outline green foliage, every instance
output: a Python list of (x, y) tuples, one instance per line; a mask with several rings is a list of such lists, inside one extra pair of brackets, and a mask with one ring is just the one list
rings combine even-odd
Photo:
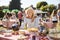
[(52, 4), (50, 5), (46, 4), (48, 3), (43, 1), (42, 2), (38, 2), (36, 6), (36, 8), (41, 10), (44, 11), (49, 11), (51, 13), (55, 8), (56, 10), (56, 6)]
[(49, 8), (48, 6), (50, 12), (52, 12), (55, 8), (56, 10), (56, 6), (52, 4), (50, 6), (49, 4)]
[(10, 12), (15, 12), (17, 14), (19, 10), (17, 9), (15, 9)]
[(4, 12), (3, 14), (3, 9), (7, 9), (9, 7), (7, 6), (0, 6), (0, 18), (3, 18), (5, 14)]
[(36, 6), (37, 9), (41, 8), (40, 7), (40, 2), (38, 2)]
[(11, 11), (8, 9), (3, 9), (2, 12), (5, 13), (9, 13)]
[(48, 5), (44, 6), (41, 6), (40, 10), (44, 11), (48, 11)]
[(12, 0), (9, 5), (9, 8), (10, 10), (17, 9), (21, 11), (22, 10), (21, 5), (21, 4), (20, 0), (16, 1), (18, 0)]
[(4, 12), (3, 14), (2, 10), (0, 10), (0, 18), (3, 18), (4, 16)]
[(38, 2), (36, 6), (37, 10), (38, 9), (42, 6), (44, 6), (48, 5), (47, 2), (43, 1), (42, 2)]
[(4, 9), (9, 9), (9, 7), (7, 6), (1, 6), (3, 10)]
[(51, 13), (55, 8), (56, 10), (56, 6), (52, 4), (51, 5), (41, 6), (40, 10), (45, 11), (49, 11)]
[(2, 10), (2, 7), (0, 5), (0, 10)]

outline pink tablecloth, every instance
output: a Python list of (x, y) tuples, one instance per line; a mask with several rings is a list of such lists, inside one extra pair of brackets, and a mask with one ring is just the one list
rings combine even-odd
[[(11, 33), (4, 33), (3, 35), (0, 34), (0, 38), (1, 40), (18, 40), (18, 39), (21, 39), (21, 37), (24, 37), (24, 35), (12, 35)], [(30, 32), (30, 36), (27, 36), (27, 35), (25, 36), (26, 38), (24, 38), (24, 40), (32, 40), (32, 37), (35, 36), (35, 40), (39, 40), (42, 37), (38, 35), (35, 32)], [(10, 35), (10, 36), (6, 36), (6, 35)], [(47, 38), (49, 39), (46, 35)], [(27, 37), (26, 36), (27, 36)]]
[(0, 37), (0, 40), (11, 40), (9, 39), (8, 39)]
[[(22, 35), (12, 35), (9, 37), (4, 35), (0, 35), (0, 39), (3, 40), (16, 40), (20, 39), (20, 36)], [(25, 38), (25, 40), (29, 39), (27, 38)]]

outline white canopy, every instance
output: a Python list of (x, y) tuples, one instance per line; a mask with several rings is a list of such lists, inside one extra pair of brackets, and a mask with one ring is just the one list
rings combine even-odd
[(46, 13), (48, 12), (44, 12), (40, 10), (35, 10), (36, 15), (38, 13)]

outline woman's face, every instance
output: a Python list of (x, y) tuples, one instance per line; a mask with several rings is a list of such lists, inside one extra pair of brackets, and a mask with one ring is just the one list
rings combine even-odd
[(26, 13), (26, 17), (31, 18), (32, 18), (34, 14), (33, 15), (32, 11), (30, 11)]

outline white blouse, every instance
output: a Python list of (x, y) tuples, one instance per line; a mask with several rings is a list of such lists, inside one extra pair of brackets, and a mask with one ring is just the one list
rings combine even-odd
[(53, 16), (52, 19), (52, 21), (57, 21), (57, 17), (55, 16)]
[(24, 20), (24, 27), (26, 23), (28, 28), (35, 27), (40, 27), (39, 23), (40, 23), (39, 19), (41, 18), (39, 17), (35, 18), (33, 22), (32, 23), (31, 19), (25, 17)]

